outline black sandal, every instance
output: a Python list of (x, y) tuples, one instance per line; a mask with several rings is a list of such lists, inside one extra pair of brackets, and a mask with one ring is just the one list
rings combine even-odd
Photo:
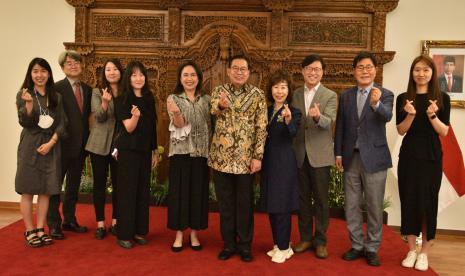
[(35, 230), (31, 230), (29, 231), (25, 231), (24, 233), (25, 241), (27, 245), (33, 248), (41, 247), (43, 245), (42, 241), (36, 234)]
[(53, 243), (53, 239), (47, 234), (45, 232), (44, 228), (39, 228), (34, 230), (36, 234), (37, 233), (43, 233), (43, 235), (39, 236), (38, 234), (37, 236), (43, 244), (44, 245), (49, 245)]

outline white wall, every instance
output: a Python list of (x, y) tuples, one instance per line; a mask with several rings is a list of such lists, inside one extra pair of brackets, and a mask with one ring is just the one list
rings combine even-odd
[(21, 129), (18, 123), (15, 102), (15, 96), (24, 79), (28, 65), (31, 59), (37, 56), (45, 58), (51, 65), (55, 80), (63, 79), (64, 75), (57, 61), (59, 53), (64, 50), (63, 42), (74, 42), (74, 8), (64, 0), (43, 0), (39, 1), (21, 0), (14, 1), (2, 1), (0, 12), (0, 32), (2, 36), (0, 55), (1, 67), (0, 82), (2, 86), (1, 92), (4, 103), (0, 112), (1, 139), (0, 160), (0, 201), (18, 201), (19, 197), (14, 190), (14, 181), (16, 169), (16, 153)]
[[(0, 155), (0, 201), (16, 201), (20, 199), (14, 191), (14, 177), (16, 169), (16, 152), (20, 128), (17, 122), (15, 104), (15, 95), (24, 78), (28, 62), (37, 55), (46, 58), (52, 66), (55, 81), (64, 77), (57, 63), (57, 56), (64, 48), (62, 42), (74, 42), (74, 8), (62, 0), (43, 0), (39, 1), (17, 0), (3, 3), (0, 13), (0, 32), (3, 38), (0, 54), (1, 66), (0, 82), (2, 85), (5, 104), (1, 112), (0, 121), (3, 131)], [(465, 9), (465, 1), (457, 0), (428, 1), (422, 0), (400, 0), (397, 8), (387, 16), (386, 33), (386, 50), (392, 50), (397, 52), (393, 61), (385, 66), (384, 77), (384, 86), (389, 88), (397, 94), (405, 90), (408, 79), (408, 73), (411, 61), (420, 53), (420, 40), (465, 40), (465, 18), (462, 13)], [(438, 227), (444, 229), (465, 230), (465, 221), (462, 216), (465, 211), (465, 197), (453, 204), (439, 216)], [(388, 209), (389, 215), (389, 225), (400, 225), (400, 210), (396, 179), (390, 173), (386, 191), (386, 195), (391, 197), (392, 207)], [(456, 135), (465, 154), (465, 109), (452, 109), (451, 119)], [(395, 123), (391, 122), (388, 127), (388, 137), (391, 148), (394, 146), (397, 136), (395, 129)]]
[[(397, 51), (394, 60), (384, 67), (384, 81), (383, 85), (398, 94), (406, 91), (408, 81), (410, 65), (414, 58), (420, 54), (420, 40), (465, 40), (465, 18), (463, 14), (465, 7), (465, 0), (446, 0), (436, 1), (414, 0), (400, 0), (397, 8), (387, 16), (385, 50)], [(465, 196), (451, 205), (438, 216), (438, 228), (443, 229), (465, 230), (465, 220), (463, 214), (465, 210)], [(388, 209), (390, 225), (400, 225), (400, 206), (396, 180), (391, 173), (388, 178), (386, 195), (391, 197), (392, 207)], [(454, 108), (451, 113), (451, 124), (465, 155), (465, 109)], [(398, 137), (395, 128), (395, 117), (388, 126), (388, 138), (389, 144), (392, 150)]]

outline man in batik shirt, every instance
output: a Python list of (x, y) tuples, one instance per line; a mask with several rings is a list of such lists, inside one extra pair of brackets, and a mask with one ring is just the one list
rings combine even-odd
[(246, 56), (235, 56), (230, 58), (227, 71), (231, 83), (216, 87), (212, 92), (212, 105), (211, 112), (216, 118), (216, 125), (210, 150), (208, 164), (213, 170), (213, 178), (219, 205), (221, 233), (225, 248), (218, 255), (219, 260), (228, 260), (235, 252), (239, 253), (242, 260), (248, 262), (252, 260), (251, 245), (253, 234), (253, 184), (254, 174), (260, 170), (266, 136), (267, 116), (267, 110), (264, 92), (258, 88), (247, 83), (250, 74), (249, 61)]

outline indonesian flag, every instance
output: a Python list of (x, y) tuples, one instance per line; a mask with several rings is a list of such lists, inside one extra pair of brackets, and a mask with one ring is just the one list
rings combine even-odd
[[(450, 126), (446, 137), (440, 137), (443, 154), (443, 174), (441, 186), (439, 194), (438, 205), (438, 212), (442, 211), (456, 200), (465, 194), (465, 169), (464, 162), (461, 150), (451, 126)], [(393, 153), (393, 172), (397, 179), (397, 170), (398, 156), (402, 142), (403, 136), (398, 137)]]

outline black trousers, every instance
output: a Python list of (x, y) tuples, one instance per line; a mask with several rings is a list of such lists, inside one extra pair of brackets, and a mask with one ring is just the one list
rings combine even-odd
[(291, 213), (283, 213), (279, 214), (275, 213), (269, 213), (269, 219), (272, 231), (273, 240), (280, 250), (284, 250), (289, 248), (290, 237), (291, 233)]
[[(299, 211), (298, 222), (299, 230), (301, 241), (313, 241), (315, 246), (322, 245), (326, 245), (327, 239), (326, 234), (329, 223), (329, 212), (328, 193), (330, 177), (330, 168), (329, 166), (317, 168), (312, 167), (309, 162), (306, 155), (304, 162), (301, 168), (299, 168), (299, 203), (300, 207)], [(315, 217), (315, 232), (313, 232), (313, 217)]]
[[(81, 180), (82, 171), (87, 152), (83, 149), (78, 157), (69, 157), (63, 151), (62, 158), (62, 181), (66, 177), (65, 193), (64, 197), (62, 210), (64, 223), (68, 223), (77, 222), (75, 214)], [(47, 215), (47, 223), (50, 228), (57, 228), (61, 227), (62, 219), (59, 212), (60, 200), (60, 195), (58, 194), (50, 197), (49, 207)]]
[(190, 157), (189, 154), (177, 154), (170, 157), (169, 175), (168, 206), (168, 228), (174, 230), (184, 230), (188, 228), (196, 230), (206, 229), (208, 226), (208, 211), (209, 189), (209, 169), (207, 165), (207, 158), (201, 157)]
[(224, 248), (232, 251), (237, 250), (250, 250), (253, 236), (253, 181), (254, 175), (248, 174), (233, 174), (214, 171), (213, 176), (218, 201), (220, 216), (220, 226), (222, 238), (224, 242)]
[(117, 162), (110, 154), (105, 156), (97, 154), (90, 153), (92, 167), (93, 177), (93, 200), (96, 217), (96, 221), (105, 221), (104, 207), (105, 209), (106, 189), (107, 179), (109, 168), (111, 173), (112, 193), (112, 218), (115, 219), (117, 218), (117, 200), (116, 196), (117, 184)]
[(150, 187), (151, 159), (151, 151), (143, 151), (121, 150), (120, 148), (118, 156), (118, 177), (117, 181), (118, 185), (117, 194), (118, 224), (117, 233), (117, 238), (121, 240), (129, 240), (133, 239), (134, 235), (147, 235), (149, 226), (149, 209)]

